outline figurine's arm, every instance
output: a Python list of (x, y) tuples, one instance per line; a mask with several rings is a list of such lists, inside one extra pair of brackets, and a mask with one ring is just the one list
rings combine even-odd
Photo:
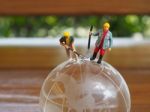
[(99, 31), (95, 33), (92, 33), (92, 36), (98, 36), (99, 35)]
[(109, 45), (110, 51), (113, 43), (112, 33), (110, 31), (109, 43), (110, 43)]
[(64, 38), (63, 36), (59, 41), (60, 41), (60, 45), (64, 46), (67, 50), (69, 48), (68, 44), (67, 46)]
[(97, 33), (92, 33), (92, 36), (97, 36), (101, 35), (101, 31), (103, 31), (101, 29), (96, 32)]
[(72, 47), (73, 51), (76, 51), (74, 43), (74, 39), (75, 38), (71, 37), (71, 49)]
[(60, 40), (59, 40), (61, 45), (64, 45), (65, 43), (64, 37), (61, 37)]
[(72, 51), (76, 51), (74, 44), (74, 41), (71, 45), (71, 48), (74, 50)]
[(96, 36), (100, 35), (99, 34), (99, 32), (94, 33), (93, 34), (90, 30), (89, 35)]

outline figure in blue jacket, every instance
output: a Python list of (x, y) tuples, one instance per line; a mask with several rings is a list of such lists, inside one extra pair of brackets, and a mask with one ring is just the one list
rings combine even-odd
[(100, 64), (104, 55), (107, 50), (110, 51), (111, 51), (112, 43), (113, 39), (112, 38), (112, 34), (109, 30), (110, 26), (110, 24), (106, 22), (105, 24), (104, 22), (103, 29), (98, 31), (99, 32), (94, 33), (90, 32), (90, 35), (97, 36), (98, 36), (98, 38), (95, 44), (95, 47), (93, 55), (90, 59), (90, 60), (94, 60), (96, 57), (99, 50), (99, 55), (100, 55), (98, 60), (97, 63)]

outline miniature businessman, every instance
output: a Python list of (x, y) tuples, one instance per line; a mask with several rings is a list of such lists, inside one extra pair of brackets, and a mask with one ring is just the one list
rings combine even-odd
[(109, 30), (110, 27), (109, 22), (108, 24), (107, 22), (103, 24), (103, 29), (98, 31), (99, 32), (94, 33), (90, 32), (90, 35), (97, 36), (98, 36), (98, 38), (95, 44), (95, 47), (93, 55), (90, 59), (90, 60), (94, 60), (96, 57), (98, 52), (98, 50), (100, 55), (98, 60), (97, 63), (100, 64), (104, 55), (107, 50), (110, 51), (111, 51), (112, 43), (113, 39), (112, 41), (112, 34)]
[(76, 51), (75, 48), (74, 43), (74, 39), (72, 36), (71, 37), (69, 32), (64, 32), (64, 35), (59, 39), (61, 40), (59, 40), (61, 45), (65, 47), (67, 55), (69, 58), (72, 58), (71, 53), (72, 52), (68, 49), (72, 49), (74, 53)]

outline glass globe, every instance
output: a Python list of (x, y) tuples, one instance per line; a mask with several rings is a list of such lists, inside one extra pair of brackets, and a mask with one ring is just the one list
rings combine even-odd
[(131, 103), (129, 90), (125, 81), (118, 71), (109, 64), (103, 61), (102, 60), (102, 64), (98, 64), (95, 62), (88, 59), (79, 59), (78, 61), (74, 60), (69, 60), (57, 66), (48, 76), (44, 82), (41, 90), (40, 97), (40, 104), (42, 111), (43, 112), (130, 112)]

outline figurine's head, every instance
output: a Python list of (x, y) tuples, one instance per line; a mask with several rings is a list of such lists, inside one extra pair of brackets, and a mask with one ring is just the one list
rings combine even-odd
[(107, 22), (103, 24), (103, 30), (105, 31), (109, 30), (110, 26), (111, 25)]
[(69, 38), (70, 37), (70, 33), (68, 32), (64, 32), (64, 36), (65, 38)]

